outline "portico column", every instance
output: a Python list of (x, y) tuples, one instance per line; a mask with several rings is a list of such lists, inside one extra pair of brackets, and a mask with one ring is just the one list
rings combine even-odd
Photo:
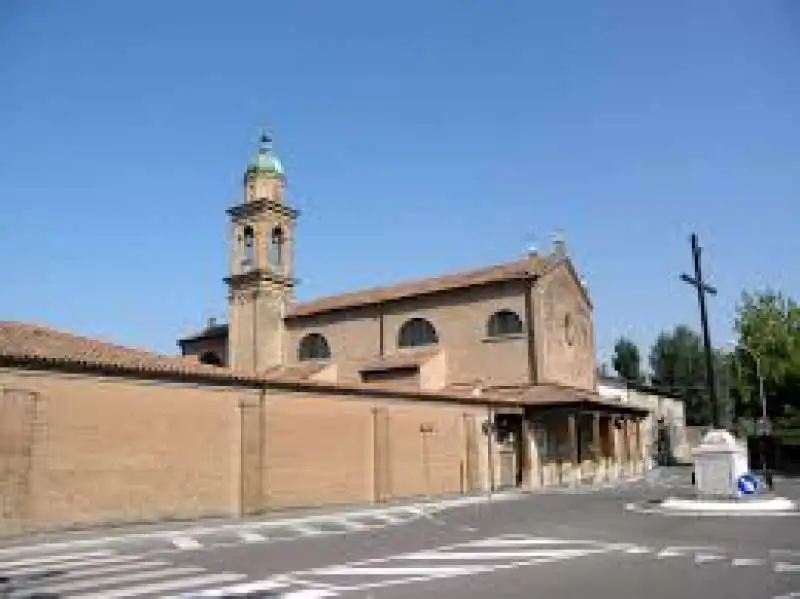
[(570, 454), (570, 468), (571, 466), (570, 479), (573, 485), (576, 483), (576, 474), (579, 463), (578, 444), (577, 417), (575, 412), (570, 412), (568, 416), (568, 438)]
[(635, 462), (636, 462), (634, 470), (638, 473), (641, 468), (643, 468), (644, 462), (644, 450), (641, 433), (642, 429), (641, 419), (637, 418), (634, 421), (634, 432), (636, 445), (635, 458)]
[(592, 433), (593, 443), (594, 478), (596, 482), (601, 479), (602, 443), (600, 421), (600, 412), (593, 412), (593, 429)]

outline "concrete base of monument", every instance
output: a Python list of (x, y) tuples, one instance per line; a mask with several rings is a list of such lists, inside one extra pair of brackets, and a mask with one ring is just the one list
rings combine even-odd
[(660, 507), (664, 510), (694, 512), (717, 512), (740, 513), (744, 514), (756, 512), (790, 512), (797, 511), (798, 507), (792, 500), (783, 497), (757, 495), (753, 496), (744, 496), (740, 498), (683, 497), (669, 497), (660, 502)]

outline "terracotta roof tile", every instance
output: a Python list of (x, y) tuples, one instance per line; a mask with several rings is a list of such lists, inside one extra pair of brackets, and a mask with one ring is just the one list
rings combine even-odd
[(68, 363), (104, 367), (143, 372), (207, 375), (224, 379), (237, 379), (256, 378), (248, 373), (200, 363), (193, 359), (173, 356), (165, 356), (142, 350), (130, 348), (80, 336), (39, 325), (18, 322), (0, 321), (0, 357), (42, 361), (52, 363)]
[(406, 282), (393, 285), (326, 297), (290, 306), (286, 318), (314, 315), (319, 313), (394, 300), (426, 294), (508, 280), (520, 279), (541, 274), (547, 267), (549, 260), (540, 256), (532, 255), (522, 259), (479, 269)]
[(269, 385), (292, 388), (311, 392), (358, 393), (374, 393), (380, 396), (393, 395), (423, 399), (475, 401), (466, 394), (391, 389), (375, 384), (343, 384), (311, 380), (307, 378), (327, 365), (319, 363), (282, 367), (260, 374), (203, 364), (189, 358), (166, 356), (113, 344), (34, 324), (0, 320), (0, 362), (55, 369), (71, 367), (87, 371), (110, 371), (138, 376), (147, 375), (166, 378), (170, 375), (180, 375), (203, 380), (218, 380), (221, 384), (237, 382), (254, 386)]
[(588, 404), (593, 406), (619, 409), (623, 411), (631, 411), (635, 412), (642, 411), (628, 404), (620, 403), (604, 398), (594, 391), (569, 387), (555, 384), (541, 384), (537, 385), (528, 385), (490, 388), (486, 390), (485, 395), (500, 398), (506, 398), (530, 406), (550, 407), (559, 405), (582, 404)]
[(420, 366), (436, 355), (441, 352), (441, 348), (424, 348), (420, 349), (407, 351), (400, 351), (377, 360), (366, 361), (358, 366), (360, 371), (377, 371), (398, 368), (407, 368)]

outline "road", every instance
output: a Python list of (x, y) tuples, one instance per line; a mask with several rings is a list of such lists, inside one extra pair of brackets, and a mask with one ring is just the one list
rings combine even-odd
[[(585, 491), (552, 491), (454, 507), (399, 507), (381, 511), (199, 527), (168, 527), (144, 534), (93, 534), (0, 547), (0, 575), (8, 577), (8, 597), (97, 597), (243, 596), (309, 599), (324, 597), (402, 599), (425, 597), (460, 599), (512, 598), (527, 599), (683, 598), (766, 599), (800, 597), (800, 516), (713, 517), (671, 516), (633, 512), (624, 506), (680, 492), (689, 480), (685, 471), (673, 470), (624, 487)], [(800, 500), (800, 483), (779, 480), (780, 493)]]

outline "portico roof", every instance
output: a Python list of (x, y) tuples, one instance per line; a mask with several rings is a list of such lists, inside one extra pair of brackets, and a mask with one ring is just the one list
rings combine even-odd
[(511, 403), (515, 403), (537, 411), (544, 411), (562, 408), (578, 409), (582, 410), (633, 414), (644, 415), (648, 413), (647, 409), (639, 406), (602, 397), (594, 391), (553, 384), (539, 384), (539, 385), (492, 387), (485, 390), (486, 395), (504, 397)]

